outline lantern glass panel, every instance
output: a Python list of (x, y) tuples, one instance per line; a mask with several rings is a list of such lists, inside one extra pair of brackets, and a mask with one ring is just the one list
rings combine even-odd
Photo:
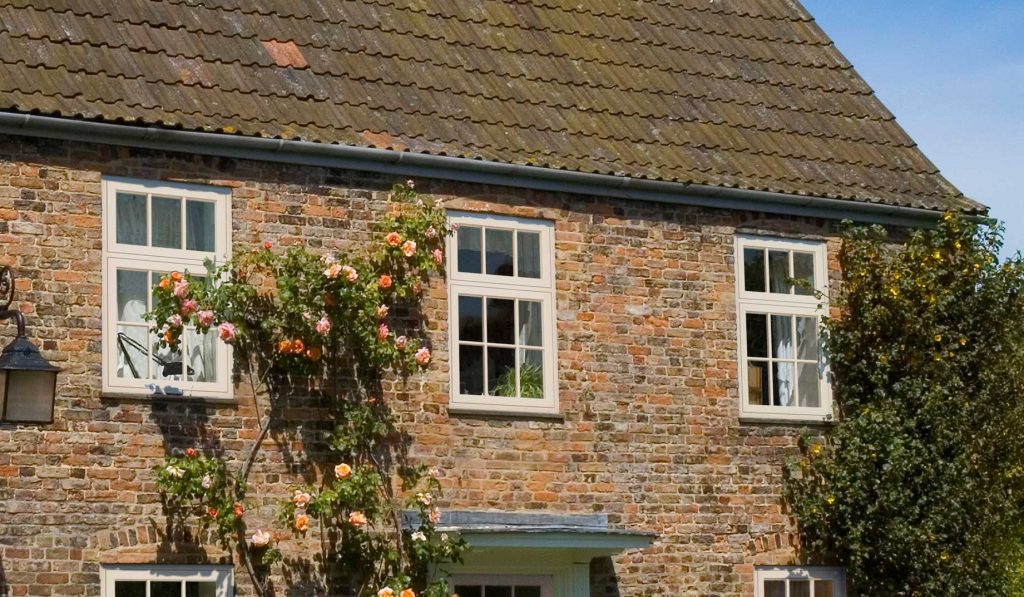
[(56, 377), (57, 373), (52, 371), (12, 370), (6, 370), (6, 389), (5, 420), (15, 422), (48, 422), (52, 421), (52, 416)]

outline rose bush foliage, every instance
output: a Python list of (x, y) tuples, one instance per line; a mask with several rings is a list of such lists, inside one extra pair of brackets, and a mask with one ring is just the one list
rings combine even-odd
[[(156, 479), (169, 512), (198, 521), (200, 528), (213, 526), (223, 541), (235, 543), (259, 593), (268, 594), (267, 574), (277, 561), (289, 565), (275, 545), (282, 537), (318, 535), (316, 561), (320, 561), (321, 587), (327, 593), (334, 582), (359, 595), (393, 595), (439, 597), (447, 595), (447, 580), (437, 573), (441, 564), (459, 560), (465, 543), (437, 531), (440, 472), (407, 463), (401, 448), (406, 442), (381, 392), (388, 377), (408, 375), (429, 366), (431, 358), (417, 304), (432, 275), (443, 274), (445, 241), (450, 232), (444, 212), (435, 202), (423, 202), (410, 182), (393, 188), (388, 212), (375, 227), (375, 238), (366, 250), (350, 254), (315, 253), (297, 244), (279, 251), (268, 242), (219, 265), (208, 263), (206, 273), (175, 272), (161, 279), (154, 291), (154, 309), (148, 316), (158, 328), (161, 345), (179, 350), (187, 330), (214, 334), (234, 348), (236, 382), (248, 382), (254, 394), (268, 397), (270, 405), (261, 422), (260, 433), (243, 460), (234, 463), (190, 447), (185, 454), (169, 454)], [(270, 430), (305, 423), (288, 420), (289, 405), (309, 406), (330, 431), (318, 447), (305, 446), (320, 466), (319, 483), (290, 487), (291, 499), (280, 503), (277, 530), (246, 528), (248, 475)]]
[(803, 444), (804, 458), (789, 464), (787, 486), (789, 502), (802, 532), (802, 544), (812, 559), (836, 560), (847, 567), (852, 594), (899, 596), (991, 596), (1015, 594), (1013, 586), (1020, 568), (1024, 515), (1024, 268), (1019, 255), (1000, 264), (1001, 229), (948, 214), (935, 229), (913, 231), (901, 245), (889, 240), (881, 228), (853, 228), (846, 234), (839, 258), (843, 274), (842, 292), (831, 300), (842, 315), (824, 320), (824, 344), (833, 374), (838, 422), (821, 438), (806, 438)]

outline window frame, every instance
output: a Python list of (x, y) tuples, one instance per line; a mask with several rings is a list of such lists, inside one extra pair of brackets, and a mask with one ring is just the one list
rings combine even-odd
[[(559, 416), (557, 376), (557, 343), (554, 268), (554, 224), (550, 221), (468, 212), (448, 212), (449, 225), (465, 226), (539, 233), (540, 278), (527, 278), (458, 272), (458, 236), (453, 237), (447, 258), (447, 280), (448, 292), (450, 393), (449, 412), (462, 412)], [(459, 327), (458, 298), (460, 294), (489, 298), (520, 299), (540, 302), (542, 314), (542, 345), (544, 369), (543, 383), (544, 398), (505, 397), (482, 395), (462, 394), (458, 391), (460, 367), (459, 356)], [(487, 250), (481, 237), (481, 251)]]
[(214, 581), (217, 585), (218, 597), (234, 597), (233, 565), (175, 565), (119, 564), (119, 565), (101, 565), (101, 597), (114, 597), (115, 581)]
[(536, 585), (541, 587), (541, 597), (554, 597), (555, 575), (535, 574), (460, 574), (456, 573), (451, 575), (448, 580), (450, 594), (455, 594), (455, 588), (457, 584), (486, 586), (527, 585)]
[[(735, 269), (740, 415), (743, 419), (821, 422), (832, 420), (831, 386), (829, 382), (830, 373), (820, 344), (821, 334), (820, 318), (826, 305), (824, 300), (815, 296), (747, 291), (745, 287), (744, 249), (757, 249), (812, 253), (814, 260), (813, 272), (815, 289), (827, 293), (828, 280), (827, 263), (827, 249), (824, 241), (799, 239), (789, 239), (737, 234), (735, 245)], [(819, 407), (750, 405), (748, 395), (748, 366), (746, 317), (748, 313), (766, 314), (770, 325), (770, 315), (805, 317), (815, 317), (819, 341), (818, 361), (819, 375)], [(774, 360), (769, 356), (764, 360), (770, 363)], [(770, 283), (767, 275), (765, 281), (766, 287)]]
[[(810, 580), (813, 594), (813, 581), (820, 580), (833, 580), (834, 593), (833, 597), (846, 597), (846, 580), (845, 569), (841, 567), (817, 566), (760, 566), (755, 569), (755, 597), (765, 597), (764, 590), (764, 580)], [(790, 589), (787, 582), (787, 595)]]
[[(117, 376), (117, 350), (114, 345), (117, 334), (118, 310), (116, 274), (118, 269), (203, 272), (206, 257), (222, 264), (231, 257), (231, 190), (227, 188), (162, 181), (103, 176), (101, 180), (102, 212), (102, 391), (103, 395), (137, 397), (189, 397), (228, 401), (232, 400), (231, 370), (232, 348), (215, 338), (217, 382), (207, 382), (137, 379)], [(184, 200), (191, 199), (214, 203), (214, 251), (202, 251), (123, 244), (117, 242), (116, 199), (118, 193), (182, 197), (182, 210), (187, 209)], [(147, 216), (147, 238), (151, 221)], [(183, 220), (182, 238), (184, 243), (185, 233)]]

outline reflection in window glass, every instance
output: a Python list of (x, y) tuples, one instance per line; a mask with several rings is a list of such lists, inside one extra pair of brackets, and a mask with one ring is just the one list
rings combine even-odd
[(459, 331), (459, 340), (464, 341), (483, 342), (483, 313), (482, 309), (483, 301), (481, 297), (467, 296), (458, 296), (458, 303)]
[(115, 581), (114, 597), (147, 597), (146, 592), (146, 581)]
[(764, 597), (786, 597), (786, 581), (782, 580), (768, 580), (764, 582)]
[(151, 197), (151, 204), (152, 217), (151, 222), (151, 245), (155, 247), (178, 249), (182, 248), (181, 237), (181, 200), (177, 198)]
[(458, 263), (458, 271), (466, 273), (482, 273), (481, 237), (481, 229), (477, 227), (467, 226), (461, 226), (457, 233)]
[(744, 290), (752, 292), (765, 292), (765, 253), (763, 249), (757, 249), (745, 248), (743, 252), (744, 266)]
[(793, 252), (793, 268), (794, 270), (792, 278), (803, 281), (807, 284), (795, 285), (795, 294), (807, 296), (813, 295), (814, 282), (814, 255), (810, 253)]
[(769, 282), (769, 289), (771, 293), (789, 294), (791, 286), (788, 280), (791, 278), (789, 267), (789, 252), (772, 250), (768, 252)]
[(215, 206), (214, 202), (189, 200), (186, 203), (186, 249), (191, 250), (209, 252), (215, 251)]
[(501, 229), (490, 229), (486, 231), (486, 273), (490, 275), (510, 276), (514, 275), (513, 264), (513, 238), (512, 231)]
[(488, 394), (495, 396), (517, 396), (517, 386), (515, 360), (515, 349), (508, 348), (487, 347)]
[(540, 237), (539, 233), (518, 231), (517, 236), (518, 276), (528, 278), (540, 278), (541, 274)]
[(116, 193), (116, 243), (144, 246), (147, 244), (146, 233), (146, 195), (123, 193)]

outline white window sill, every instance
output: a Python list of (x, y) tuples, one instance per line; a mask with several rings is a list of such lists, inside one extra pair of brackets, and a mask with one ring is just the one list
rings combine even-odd
[(810, 414), (763, 413), (742, 413), (739, 418), (739, 423), (764, 424), (799, 425), (832, 426), (838, 422), (832, 415)]
[(100, 397), (104, 399), (131, 400), (143, 402), (154, 402), (158, 401), (177, 402), (191, 402), (212, 403), (230, 405), (237, 404), (238, 400), (234, 397), (216, 396), (190, 395), (181, 395), (158, 393), (139, 393), (115, 391), (102, 391)]
[(456, 404), (448, 405), (448, 415), (459, 416), (501, 417), (525, 419), (546, 419), (556, 421), (565, 421), (565, 416), (560, 412), (549, 409), (531, 409), (522, 407), (516, 408), (505, 408), (494, 406), (480, 406)]

